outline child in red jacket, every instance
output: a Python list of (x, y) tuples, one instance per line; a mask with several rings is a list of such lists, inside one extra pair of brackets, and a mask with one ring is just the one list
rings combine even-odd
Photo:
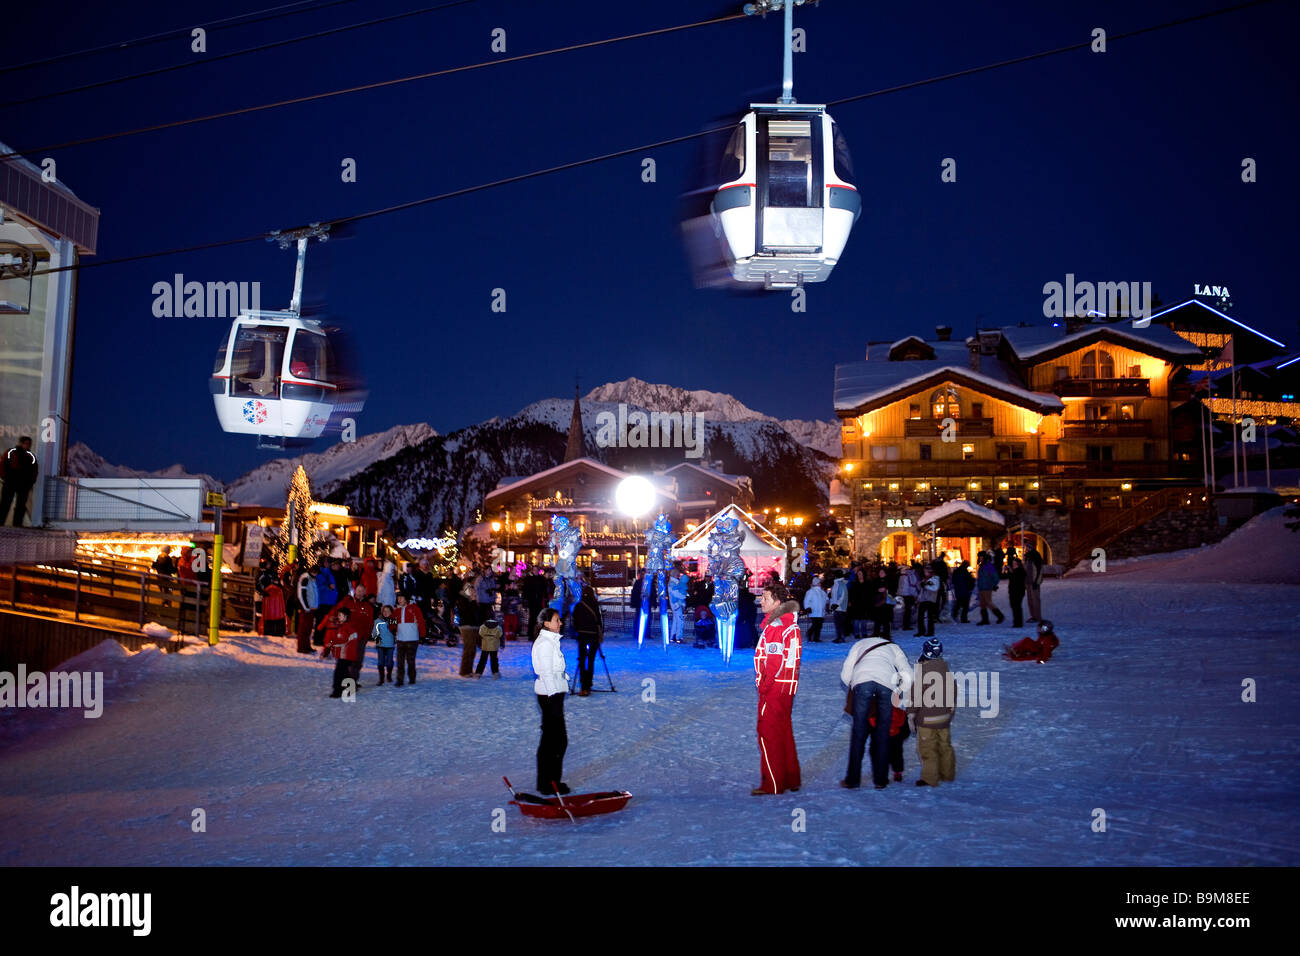
[(357, 660), (358, 638), (356, 624), (351, 621), (351, 612), (346, 606), (337, 609), (330, 615), (338, 621), (336, 628), (331, 630), (327, 629), (325, 647), (322, 653), (322, 658), (328, 658), (332, 653), (336, 661), (331, 698), (341, 698), (343, 694), (343, 683), (346, 678), (350, 678), (352, 665)]
[[(910, 729), (907, 719), (907, 713), (902, 707), (896, 706), (892, 708), (889, 741), (889, 761), (895, 781), (901, 781), (904, 768), (903, 743), (910, 735)], [(869, 726), (874, 729), (877, 721), (877, 716), (873, 709), (868, 716)]]

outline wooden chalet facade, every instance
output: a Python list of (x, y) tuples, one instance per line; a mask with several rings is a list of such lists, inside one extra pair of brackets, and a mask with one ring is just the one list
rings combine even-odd
[(1123, 508), (1164, 487), (1189, 487), (1200, 497), (1199, 474), (1179, 464), (1171, 435), (1172, 407), (1185, 397), (1186, 366), (1203, 362), (1203, 351), (1161, 324), (1135, 329), (1130, 321), (1084, 323), (1071, 321), (1069, 325), (988, 329), (963, 342), (952, 342), (948, 328), (939, 327), (935, 341), (908, 336), (861, 361), (836, 367), (835, 406), (842, 425), (842, 481), (851, 498), (856, 553), (900, 561), (932, 548), (954, 559), (972, 559), (968, 541), (925, 541), (915, 532), (915, 519), (926, 509), (951, 499), (966, 499), (1008, 514), (1009, 542), (1035, 541), (1049, 562), (1066, 563), (1071, 551), (1071, 532), (1094, 524), (1099, 509)]

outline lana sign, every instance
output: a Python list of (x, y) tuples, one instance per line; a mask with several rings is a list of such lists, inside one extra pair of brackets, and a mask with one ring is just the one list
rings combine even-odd
[(1198, 296), (1203, 296), (1219, 298), (1230, 298), (1229, 288), (1225, 286), (1207, 285), (1203, 286), (1198, 284), (1194, 284), (1194, 294)]

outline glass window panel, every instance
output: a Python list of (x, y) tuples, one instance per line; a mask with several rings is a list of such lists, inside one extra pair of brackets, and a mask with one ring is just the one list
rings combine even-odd
[(287, 329), (280, 327), (240, 326), (234, 345), (231, 374), (231, 395), (271, 396), (277, 392), (287, 333)]
[(328, 343), (325, 336), (299, 330), (294, 335), (290, 358), (290, 373), (296, 378), (323, 381), (328, 381), (330, 376)]
[(767, 205), (782, 208), (808, 208), (819, 204), (813, 202), (812, 147), (811, 126), (810, 121), (770, 120), (768, 124), (768, 188)]

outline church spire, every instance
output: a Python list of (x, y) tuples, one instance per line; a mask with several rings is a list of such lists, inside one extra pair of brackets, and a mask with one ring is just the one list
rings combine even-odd
[(579, 396), (579, 388), (575, 380), (575, 395), (565, 454), (563, 461), (566, 463), (581, 458), (587, 457)]

